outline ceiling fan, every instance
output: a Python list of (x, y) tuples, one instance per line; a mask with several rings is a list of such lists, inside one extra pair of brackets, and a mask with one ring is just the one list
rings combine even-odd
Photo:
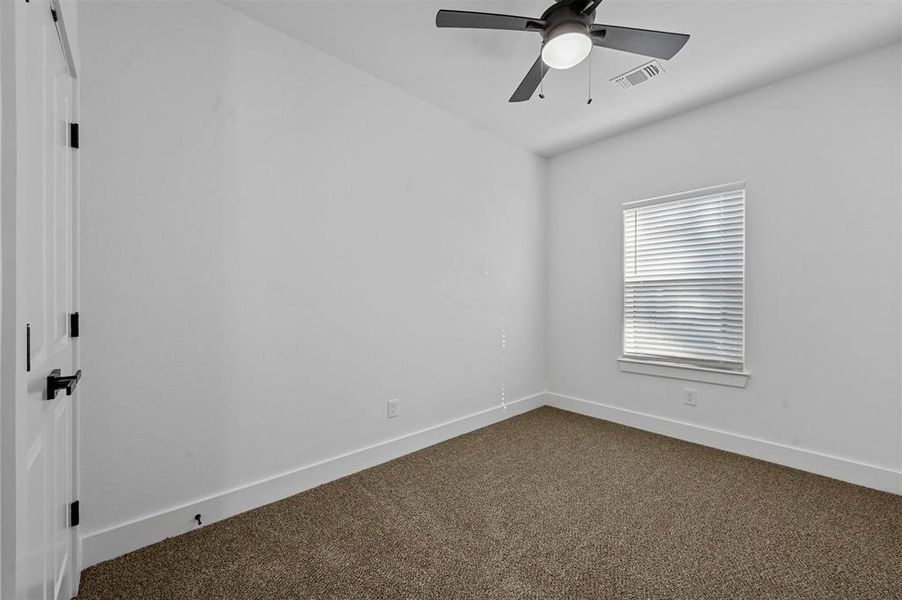
[(548, 68), (563, 69), (571, 68), (582, 62), (589, 54), (594, 46), (598, 46), (666, 60), (670, 59), (686, 44), (690, 36), (685, 34), (648, 30), (594, 23), (596, 10), (603, 0), (558, 0), (538, 18), (455, 10), (439, 10), (436, 16), (436, 25), (440, 28), (469, 28), (536, 32), (541, 34), (543, 39), (541, 53), (508, 102), (521, 102), (530, 99), (544, 77)]

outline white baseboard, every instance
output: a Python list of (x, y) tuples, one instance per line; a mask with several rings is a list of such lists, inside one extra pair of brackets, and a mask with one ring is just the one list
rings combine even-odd
[(867, 487), (902, 495), (902, 471), (778, 443), (617, 407), (583, 399), (547, 392), (545, 396), (545, 403), (550, 406), (687, 441), (779, 464)]
[(511, 402), (504, 408), (498, 406), (308, 465), (304, 467), (101, 530), (88, 533), (81, 538), (83, 568), (194, 529), (193, 515), (201, 513), (208, 524), (287, 497), (317, 486), (546, 405), (699, 444), (775, 463), (880, 490), (902, 495), (902, 472), (892, 469), (662, 417), (550, 392), (544, 392)]
[(101, 530), (88, 533), (82, 537), (82, 569), (176, 535), (195, 529), (194, 515), (200, 513), (208, 524), (287, 497), (354, 473), (537, 408), (546, 403), (544, 394), (540, 393), (507, 403), (506, 407), (497, 406), (405, 435), (356, 450), (275, 476)]

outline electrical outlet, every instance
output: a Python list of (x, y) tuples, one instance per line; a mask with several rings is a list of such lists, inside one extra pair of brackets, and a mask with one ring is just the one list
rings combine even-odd
[(696, 395), (697, 393), (695, 389), (684, 388), (684, 405), (695, 407), (696, 405)]
[(399, 399), (390, 399), (387, 404), (387, 418), (396, 418), (399, 414)]

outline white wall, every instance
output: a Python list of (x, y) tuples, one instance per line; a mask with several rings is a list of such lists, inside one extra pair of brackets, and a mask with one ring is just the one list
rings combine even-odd
[[(94, 546), (86, 549), (88, 563), (151, 540), (128, 540), (115, 549), (101, 546), (123, 525), (187, 504), (168, 531), (152, 531), (156, 538), (191, 527), (191, 503), (252, 482), (492, 407), (544, 390), (544, 161), (362, 72), (215, 3), (85, 2), (80, 15), (82, 54), (82, 317), (83, 321), (82, 448), (82, 532)], [(386, 419), (386, 400), (401, 399), (401, 417)]]
[[(561, 400), (561, 404), (694, 439), (759, 454), (768, 458), (871, 484), (869, 475), (844, 474), (845, 466), (877, 467), (875, 484), (902, 492), (902, 412), (900, 396), (900, 255), (900, 206), (902, 202), (900, 135), (900, 45), (895, 45), (553, 158), (549, 164), (548, 378), (550, 391), (607, 406), (602, 408)], [(738, 180), (747, 181), (747, 359), (751, 377), (746, 390), (620, 372), (617, 361), (621, 345), (621, 203)], [(698, 407), (683, 406), (683, 388), (698, 389)], [(723, 432), (754, 439), (729, 439)]]
[[(734, 98), (552, 159), (546, 162), (339, 61), (212, 2), (85, 2), (80, 15), (82, 58), (82, 349), (82, 509), (87, 563), (189, 528), (196, 509), (213, 519), (289, 491), (300, 479), (241, 496), (243, 486), (334, 458), (359, 467), (346, 453), (389, 441), (398, 452), (442, 435), (428, 432), (398, 446), (392, 439), (500, 406), (543, 390), (545, 369), (556, 404), (577, 409), (603, 405), (612, 419), (621, 413), (696, 428), (898, 473), (902, 466), (900, 193), (900, 47), (895, 46)], [(751, 381), (745, 390), (621, 373), (616, 362), (620, 344), (620, 203), (740, 179), (748, 181), (748, 350)], [(385, 419), (387, 399), (401, 398), (401, 418)], [(682, 406), (682, 388), (699, 390), (697, 408)]]

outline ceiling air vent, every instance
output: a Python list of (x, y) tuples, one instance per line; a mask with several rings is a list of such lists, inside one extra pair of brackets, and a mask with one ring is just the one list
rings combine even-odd
[(665, 72), (658, 60), (653, 60), (618, 76), (610, 80), (614, 86), (623, 89), (628, 89), (645, 82), (652, 78), (660, 76)]

